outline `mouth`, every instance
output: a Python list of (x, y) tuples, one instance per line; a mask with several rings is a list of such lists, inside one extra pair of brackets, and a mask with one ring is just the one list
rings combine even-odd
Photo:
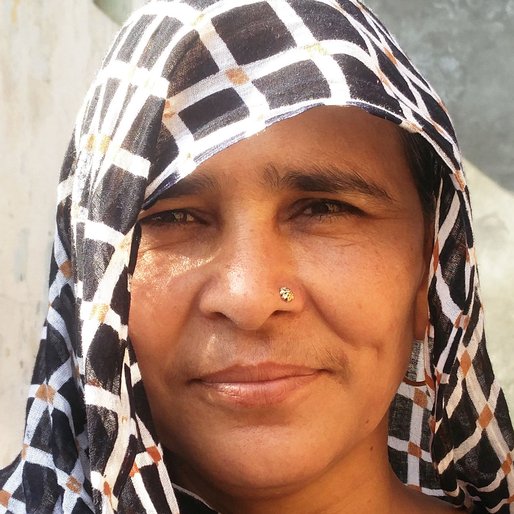
[(325, 371), (308, 367), (285, 365), (273, 363), (263, 363), (256, 365), (235, 365), (216, 372), (204, 375), (191, 382), (203, 389), (208, 395), (210, 401), (227, 403), (240, 407), (258, 407), (269, 406), (280, 403), (291, 397), (298, 391), (304, 388), (315, 380)]

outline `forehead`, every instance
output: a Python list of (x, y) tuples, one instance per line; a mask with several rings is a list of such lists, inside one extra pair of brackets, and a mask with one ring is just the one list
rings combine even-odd
[[(381, 154), (385, 157), (404, 153), (398, 127), (392, 123), (354, 107), (320, 106), (275, 123), (263, 131), (239, 142), (223, 151), (216, 154), (200, 166), (200, 169), (208, 167), (211, 163), (221, 161), (228, 156), (245, 155), (248, 151), (260, 155), (272, 155), (278, 159), (281, 153), (291, 159), (290, 148), (297, 152), (298, 159), (308, 160), (314, 158), (318, 160), (324, 156), (331, 157), (335, 155), (342, 157), (346, 155), (353, 160), (371, 158), (373, 154)], [(320, 151), (312, 154), (315, 149)]]
[(163, 198), (223, 189), (234, 190), (237, 184), (246, 183), (274, 190), (296, 189), (315, 190), (324, 190), (319, 177), (330, 178), (362, 191), (373, 188), (378, 195), (386, 199), (388, 189), (393, 191), (409, 180), (404, 145), (400, 135), (401, 129), (392, 123), (372, 115), (358, 108), (346, 107), (322, 107), (314, 108), (293, 117), (275, 123), (262, 132), (238, 142), (219, 152), (200, 164), (194, 172), (164, 193)]

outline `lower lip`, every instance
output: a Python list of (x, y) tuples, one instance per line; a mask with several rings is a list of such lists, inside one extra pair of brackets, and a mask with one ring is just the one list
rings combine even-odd
[(290, 376), (272, 380), (253, 382), (208, 382), (200, 381), (196, 383), (209, 390), (209, 398), (212, 400), (218, 399), (242, 407), (260, 407), (278, 404), (293, 396), (295, 393), (314, 381), (320, 376), (320, 371), (306, 375)]

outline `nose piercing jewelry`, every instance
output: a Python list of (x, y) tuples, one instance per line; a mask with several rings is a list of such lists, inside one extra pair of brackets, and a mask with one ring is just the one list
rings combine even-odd
[(279, 291), (280, 296), (282, 300), (288, 303), (292, 302), (294, 299), (294, 294), (291, 289), (290, 289), (286, 287), (281, 287)]

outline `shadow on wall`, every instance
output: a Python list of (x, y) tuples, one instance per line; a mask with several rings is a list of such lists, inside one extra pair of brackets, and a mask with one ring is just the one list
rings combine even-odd
[(93, 0), (94, 4), (98, 6), (104, 13), (117, 23), (121, 25), (128, 17), (132, 11), (146, 3), (146, 0)]
[(489, 177), (504, 188), (514, 192), (514, 104), (511, 99), (514, 88), (514, 68), (512, 58), (514, 47), (514, 0), (496, 0), (490, 3), (479, 0), (441, 0), (434, 2), (423, 0), (363, 0), (398, 38), (402, 46), (445, 101), (453, 118), (464, 155)]

